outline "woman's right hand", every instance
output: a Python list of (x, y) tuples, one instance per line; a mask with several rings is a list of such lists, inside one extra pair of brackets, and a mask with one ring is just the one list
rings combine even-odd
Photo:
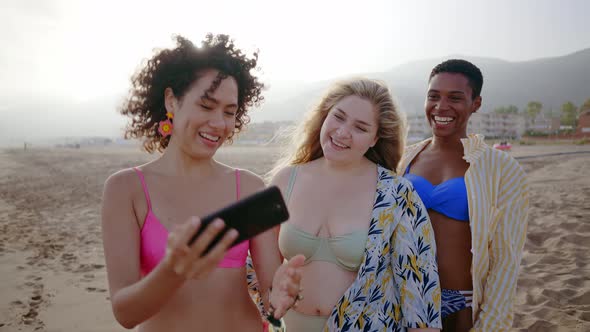
[(201, 278), (206, 277), (209, 273), (215, 269), (218, 264), (223, 258), (227, 250), (238, 236), (238, 232), (234, 229), (230, 229), (216, 245), (207, 253), (203, 255), (204, 251), (216, 237), (225, 227), (224, 223), (221, 219), (217, 219), (208, 225), (204, 232), (200, 234), (191, 246), (187, 244), (192, 236), (198, 231), (201, 226), (201, 220), (197, 217), (192, 217), (186, 222), (176, 226), (168, 236), (166, 255), (162, 262), (168, 270), (172, 271), (177, 275), (186, 279)]

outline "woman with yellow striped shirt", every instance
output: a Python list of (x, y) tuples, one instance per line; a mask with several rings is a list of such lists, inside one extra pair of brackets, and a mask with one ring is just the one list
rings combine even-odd
[(442, 291), (442, 307), (443, 331), (504, 331), (511, 328), (513, 317), (513, 304), (517, 278), (526, 233), (528, 206), (528, 191), (523, 170), (511, 156), (487, 146), (480, 135), (467, 135), (467, 126), (470, 116), (480, 108), (482, 100), (480, 94), (484, 78), (476, 66), (465, 60), (448, 60), (436, 66), (431, 72), (425, 107), (426, 118), (432, 129), (432, 138), (408, 147), (400, 164), (399, 172), (412, 182), (429, 212), (435, 235), (440, 280)]

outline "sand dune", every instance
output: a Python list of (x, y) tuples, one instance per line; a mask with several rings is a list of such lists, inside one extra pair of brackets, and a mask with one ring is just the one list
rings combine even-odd
[[(110, 308), (100, 234), (99, 208), (102, 186), (107, 176), (117, 170), (146, 162), (154, 157), (129, 148), (78, 149), (52, 149), (23, 151), (17, 150), (0, 150), (0, 276), (0, 331), (122, 331), (113, 318)], [(527, 159), (521, 161), (528, 173), (532, 191), (530, 223), (516, 301), (515, 331), (590, 331), (590, 202), (590, 153), (575, 155)], [(268, 171), (279, 150), (271, 148), (231, 148), (220, 151), (220, 160), (261, 174)], [(513, 154), (518, 156), (574, 150), (590, 151), (590, 147), (570, 146), (548, 147), (515, 147)]]

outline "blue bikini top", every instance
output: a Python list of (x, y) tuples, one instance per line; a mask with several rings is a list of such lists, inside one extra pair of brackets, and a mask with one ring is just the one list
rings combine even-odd
[(418, 175), (409, 173), (410, 167), (408, 164), (404, 177), (411, 181), (413, 185), (424, 204), (427, 209), (431, 209), (448, 217), (460, 221), (469, 222), (469, 214), (467, 192), (464, 178), (460, 177), (449, 179), (435, 186), (423, 177)]

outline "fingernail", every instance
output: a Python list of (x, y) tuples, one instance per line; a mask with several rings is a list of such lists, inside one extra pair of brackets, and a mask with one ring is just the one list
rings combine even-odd
[(197, 227), (198, 226), (200, 222), (198, 218), (194, 217), (193, 216), (191, 222), (194, 227)]

